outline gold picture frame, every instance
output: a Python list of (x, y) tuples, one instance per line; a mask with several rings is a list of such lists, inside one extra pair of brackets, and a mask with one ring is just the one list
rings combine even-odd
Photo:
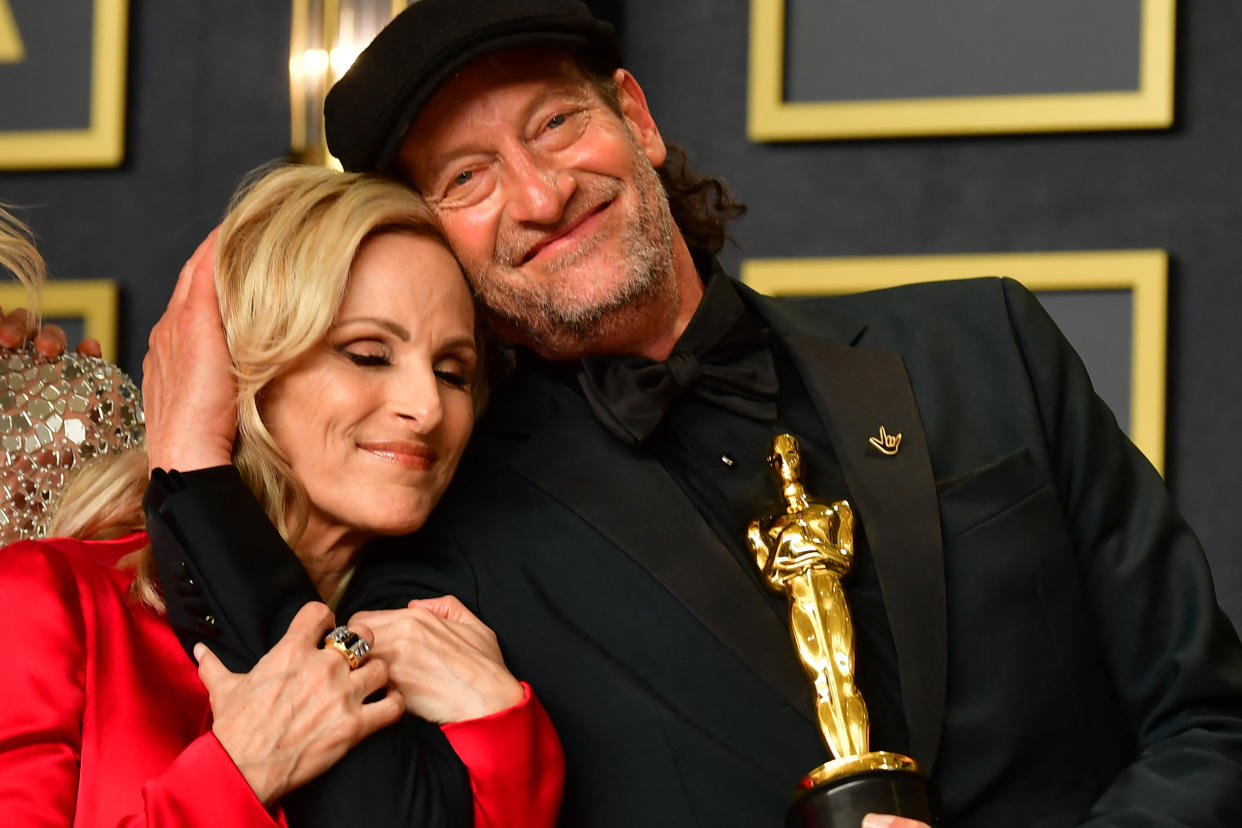
[[(41, 288), (39, 311), (42, 317), (50, 320), (72, 318), (81, 319), (85, 337), (99, 340), (103, 358), (115, 362), (118, 354), (117, 343), (119, 299), (119, 287), (114, 281), (105, 279), (47, 281)], [(29, 307), (30, 301), (25, 288), (18, 283), (0, 285), (0, 306), (8, 311), (18, 307)], [(68, 343), (71, 348), (77, 343)]]
[(923, 98), (850, 101), (790, 102), (784, 99), (786, 55), (785, 17), (787, 0), (751, 0), (750, 53), (748, 101), (748, 137), (754, 141), (779, 141), (1132, 129), (1169, 128), (1173, 120), (1175, 0), (1141, 0), (1140, 84), (1137, 91)]
[(1033, 291), (1129, 291), (1131, 298), (1129, 388), (1130, 420), (1127, 430), (1131, 439), (1162, 475), (1165, 457), (1168, 290), (1168, 255), (1161, 249), (1130, 250), (790, 259), (752, 259), (742, 262), (740, 280), (763, 294), (805, 296), (854, 293), (912, 283), (978, 276), (1009, 276)]
[(127, 38), (128, 32), (128, 0), (93, 0), (92, 52), (89, 126), (84, 129), (29, 130), (0, 132), (0, 169), (40, 169), (106, 167), (119, 166), (124, 155)]

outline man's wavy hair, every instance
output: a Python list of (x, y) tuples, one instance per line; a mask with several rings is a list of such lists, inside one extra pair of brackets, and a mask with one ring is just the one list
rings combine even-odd
[[(664, 164), (656, 169), (668, 197), (671, 215), (690, 249), (719, 254), (727, 241), (736, 243), (727, 230), (727, 223), (745, 214), (747, 205), (735, 199), (725, 180), (700, 173), (690, 165), (686, 151), (679, 145), (666, 141), (667, 156)], [(609, 72), (593, 66), (589, 60), (583, 60), (581, 65), (591, 85), (615, 114), (622, 115), (618, 89)]]

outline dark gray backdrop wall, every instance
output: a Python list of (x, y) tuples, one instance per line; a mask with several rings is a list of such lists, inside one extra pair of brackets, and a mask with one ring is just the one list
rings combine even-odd
[(126, 158), (120, 169), (0, 173), (0, 201), (13, 204), (34, 227), (54, 278), (112, 278), (122, 285), (119, 361), (128, 371), (139, 376), (147, 333), (164, 307), (183, 262), (222, 215), (232, 191), (250, 169), (289, 152), (288, 63), (290, 2), (231, 0), (130, 0)]
[(1178, 505), (1201, 537), (1214, 567), (1219, 595), (1236, 625), (1242, 625), (1242, 403), (1242, 169), (1242, 4), (1229, 0), (1178, 3), (1176, 126), (1170, 131), (756, 145), (745, 140), (749, 0), (626, 0), (622, 5), (627, 63), (641, 82), (664, 136), (688, 147), (697, 166), (724, 176), (751, 209), (734, 230), (742, 249), (725, 257), (734, 270), (742, 257), (865, 255), (1137, 248), (1160, 247), (1171, 253), (1168, 442), (1166, 474)]
[[(594, 0), (600, 11), (620, 23), (630, 66), (642, 83), (664, 135), (688, 147), (699, 166), (725, 176), (752, 210), (735, 228), (746, 257), (987, 252), (1162, 247), (1171, 253), (1168, 478), (1178, 504), (1198, 531), (1212, 560), (1222, 601), (1237, 624), (1242, 618), (1242, 413), (1242, 143), (1242, 4), (1227, 0), (1178, 4), (1177, 127), (1157, 132), (753, 145), (744, 138), (749, 0)], [(228, 0), (206, 3), (132, 0), (127, 163), (113, 171), (0, 174), (0, 200), (27, 204), (55, 273), (63, 277), (109, 276), (123, 283), (122, 364), (138, 374), (147, 331), (159, 316), (181, 264), (222, 213), (228, 195), (244, 172), (287, 151), (287, 55), (289, 3)], [(725, 261), (735, 269), (743, 254), (732, 250)]]

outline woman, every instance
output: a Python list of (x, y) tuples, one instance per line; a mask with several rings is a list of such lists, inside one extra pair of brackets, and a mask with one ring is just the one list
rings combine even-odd
[[(0, 552), (0, 621), (27, 641), (14, 658), (0, 659), (0, 825), (285, 825), (280, 799), (333, 766), (352, 746), (407, 712), (437, 721), (467, 767), (476, 825), (542, 826), (554, 822), (564, 768), (555, 734), (530, 690), (507, 673), (492, 633), (451, 598), (422, 603), (452, 661), (470, 666), (471, 693), (460, 694), (450, 675), (437, 687), (401, 686), (399, 665), (366, 658), (372, 632), (356, 626), (320, 647), (333, 623), (329, 607), (348, 579), (356, 551), (370, 538), (419, 528), (447, 484), (471, 431), (480, 375), (471, 299), (461, 274), (418, 196), (393, 182), (294, 166), (268, 173), (240, 196), (218, 233), (216, 293), (238, 378), (236, 465), (303, 564), (325, 604), (310, 603), (297, 614), (282, 640), (248, 674), (232, 674), (201, 644), (197, 675), (163, 618), (140, 506), (147, 468), (141, 451), (78, 473), (56, 511), (50, 533), (81, 538), (19, 543)], [(451, 776), (456, 765), (438, 754), (434, 740), (423, 749), (425, 762)], [(451, 779), (433, 813), (453, 812)], [(10, 256), (0, 263), (24, 273), (23, 258)], [(408, 651), (379, 641), (378, 653)], [(379, 790), (370, 797), (409, 793)], [(468, 806), (458, 822), (471, 824)]]

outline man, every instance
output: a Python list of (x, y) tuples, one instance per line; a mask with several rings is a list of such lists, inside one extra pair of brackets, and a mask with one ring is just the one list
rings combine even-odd
[[(857, 633), (857, 682), (872, 716), (871, 746), (915, 757), (939, 788), (941, 825), (1227, 825), (1242, 806), (1242, 646), (1216, 604), (1202, 553), (1158, 479), (1092, 391), (1081, 364), (1034, 300), (1012, 281), (980, 280), (797, 303), (763, 298), (728, 280), (714, 261), (732, 203), (672, 160), (635, 78), (619, 66), (610, 31), (572, 0), (422, 0), (398, 16), (331, 93), (326, 112), (331, 146), (347, 167), (400, 174), (428, 198), (493, 327), (517, 345), (509, 377), (499, 382), (454, 483), (423, 531), (374, 549), (340, 604), (341, 614), (452, 592), (495, 629), (512, 671), (533, 684), (559, 728), (568, 761), (563, 826), (778, 825), (799, 776), (829, 758), (820, 738), (811, 690), (790, 644), (784, 599), (767, 590), (745, 547), (746, 525), (778, 502), (763, 457), (773, 435), (791, 431), (801, 440), (806, 490), (820, 500), (849, 499), (860, 523), (848, 593)], [(174, 623), (187, 646), (201, 637), (243, 669), (306, 593), (238, 581), (228, 566), (239, 555), (279, 570), (288, 553), (227, 470), (232, 435), (227, 370), (207, 302), (181, 289), (152, 337), (146, 392), (153, 464), (183, 473), (154, 476), (148, 517)], [(205, 535), (184, 530), (226, 512), (233, 520)]]

